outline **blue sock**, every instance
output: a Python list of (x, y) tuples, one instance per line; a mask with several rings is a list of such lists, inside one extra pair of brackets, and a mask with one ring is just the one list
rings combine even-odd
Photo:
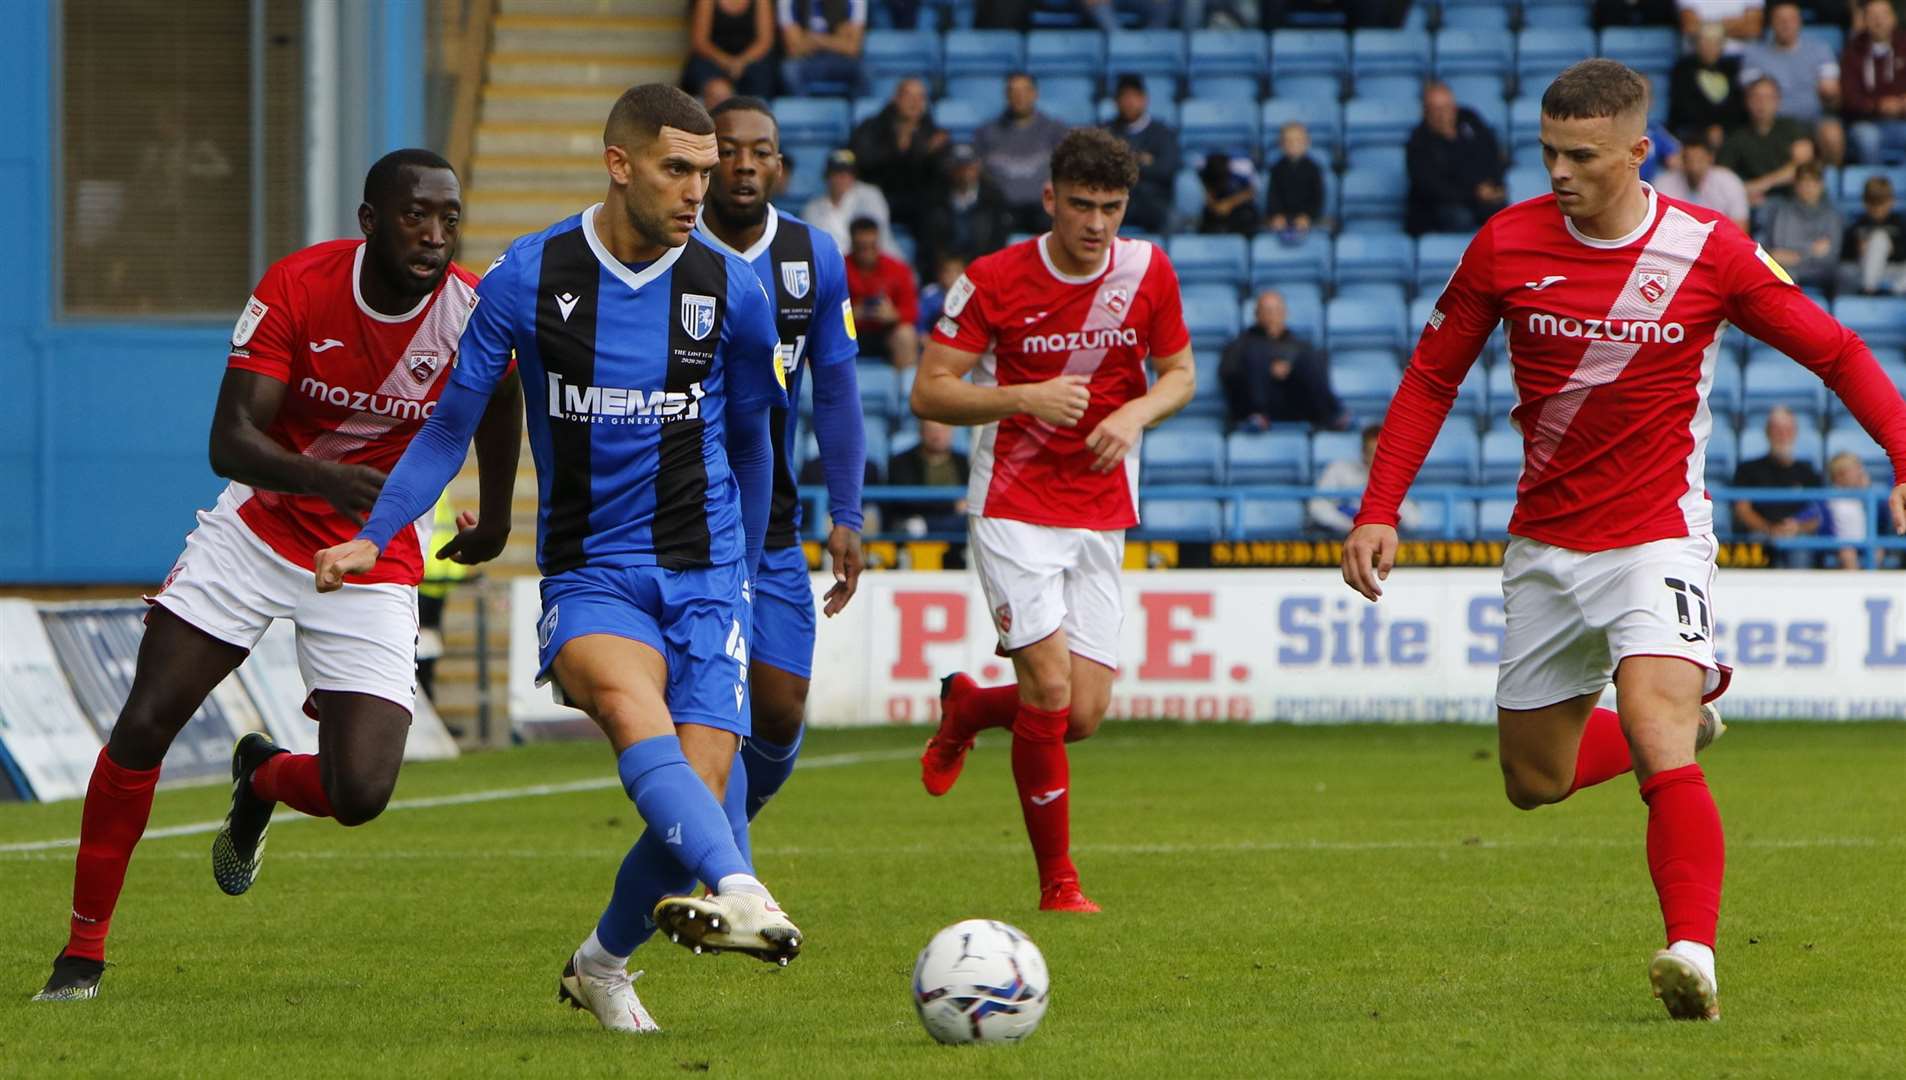
[(645, 739), (624, 750), (618, 760), (618, 770), (624, 786), (650, 830), (658, 832), (678, 862), (698, 880), (713, 884), (734, 873), (750, 874), (749, 863), (737, 849), (732, 829), (720, 803), (683, 757), (678, 737), (672, 734)]
[(746, 810), (749, 805), (749, 771), (743, 752), (738, 751), (732, 766), (723, 802), (723, 809), (727, 817), (736, 846), (743, 858), (752, 866), (752, 853), (748, 826), (752, 815)]
[(747, 797), (747, 816), (751, 821), (787, 781), (793, 770), (805, 733), (804, 726), (793, 743), (788, 745), (773, 744), (753, 735), (742, 741), (741, 757), (745, 759), (748, 784)]
[(665, 896), (685, 894), (694, 888), (695, 878), (675, 857), (671, 848), (655, 829), (647, 829), (625, 857), (618, 871), (610, 901), (597, 926), (597, 938), (607, 952), (619, 957), (631, 954), (653, 934), (656, 928), (652, 918), (653, 907)]

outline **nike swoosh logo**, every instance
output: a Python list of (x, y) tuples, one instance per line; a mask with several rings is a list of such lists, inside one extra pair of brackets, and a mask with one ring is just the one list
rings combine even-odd
[(308, 343), (310, 351), (315, 354), (325, 352), (331, 349), (342, 347), (344, 343), (340, 340), (333, 338), (327, 338), (320, 342), (312, 342)]
[(1030, 801), (1039, 806), (1048, 805), (1066, 793), (1065, 787), (1047, 792), (1042, 795), (1036, 795), (1030, 796)]
[(1533, 291), (1539, 291), (1559, 282), (1566, 280), (1566, 275), (1550, 275), (1545, 277), (1539, 282), (1525, 282), (1525, 287)]

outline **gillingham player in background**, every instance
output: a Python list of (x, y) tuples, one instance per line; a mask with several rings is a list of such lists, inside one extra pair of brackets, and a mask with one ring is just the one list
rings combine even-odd
[[(1150, 243), (1116, 237), (1138, 169), (1127, 144), (1099, 129), (1077, 129), (1054, 149), (1044, 200), (1053, 231), (976, 260), (949, 291), (910, 398), (921, 418), (982, 427), (974, 446), (967, 502), (971, 551), (997, 631), (1000, 652), (1012, 658), (1016, 682), (982, 689), (962, 672), (943, 680), (941, 721), (922, 758), (922, 780), (930, 794), (941, 795), (954, 784), (976, 733), (987, 728), (1012, 729), (1012, 770), (1036, 860), (1043, 910), (1094, 912), (1100, 909), (1082, 893), (1069, 850), (1069, 767), (1064, 743), (1092, 736), (1104, 716), (1118, 664), (1124, 531), (1137, 524), (1138, 448), (1143, 431), (1183, 408), (1194, 393), (1193, 361), (1176, 276), (1163, 251)], [(1147, 389), (1146, 358), (1158, 377)]]
[[(427, 512), (395, 524), (391, 546), (332, 595), (314, 596), (309, 587), (313, 550), (353, 535), (401, 453), (436, 405), (476, 295), (475, 276), (452, 263), (462, 210), (458, 177), (438, 154), (414, 149), (389, 153), (369, 169), (357, 218), (365, 238), (328, 241), (290, 255), (266, 271), (234, 328), (209, 440), (212, 469), (231, 481), (212, 510), (204, 512), (148, 612), (131, 690), (93, 772), (83, 810), (69, 938), (37, 1000), (78, 1000), (97, 995), (106, 937), (133, 851), (146, 826), (164, 754), (207, 696), (241, 664), (275, 617), (291, 619), (308, 696), (304, 709), (319, 721), (319, 754), (292, 755), (258, 732), (242, 737), (234, 750), (232, 808), (213, 845), (216, 883), (231, 896), (245, 893), (257, 878), (270, 816), (277, 803), (349, 826), (378, 817), (395, 787), (415, 699), (416, 593), (431, 521)], [(473, 429), (481, 473), (480, 514), (442, 549), (458, 562), (479, 563), (499, 555), (508, 539), (511, 494), (520, 442), (518, 390), (513, 373)]]
[[(1716, 540), (1703, 481), (1715, 364), (1729, 322), (1788, 353), (1823, 378), (1906, 477), (1906, 406), (1862, 341), (1811, 302), (1767, 253), (1716, 212), (1661, 196), (1637, 176), (1647, 154), (1648, 81), (1616, 61), (1594, 58), (1569, 67), (1544, 92), (1540, 140), (1553, 192), (1495, 214), (1473, 240), (1435, 307), (1388, 412), (1356, 527), (1345, 543), (1343, 575), (1352, 588), (1376, 601), (1397, 551), (1396, 509), (1451, 408), (1458, 386), (1499, 321), (1505, 324), (1519, 402), (1510, 417), (1525, 439), (1525, 457), (1504, 565), (1505, 632), (1498, 686), (1500, 760), (1510, 802), (1530, 810), (1633, 770), (1648, 810), (1645, 848), (1669, 943), (1649, 964), (1652, 989), (1677, 1019), (1717, 1019), (1719, 1012), (1713, 952), (1724, 868), (1721, 820), (1695, 756), (1721, 729), (1709, 705), (1729, 681), (1714, 652)], [(1890, 492), (1893, 526), (1906, 532), (1906, 485)], [(1596, 705), (1612, 676), (1620, 713)]]
[(861, 494), (866, 440), (856, 375), (857, 348), (843, 258), (827, 233), (777, 209), (768, 201), (781, 176), (778, 126), (764, 101), (733, 96), (712, 110), (720, 160), (711, 179), (700, 232), (713, 246), (748, 262), (774, 302), (790, 406), (773, 410), (770, 421), (774, 453), (774, 492), (763, 556), (754, 580), (754, 620), (750, 648), (751, 731), (741, 751), (750, 820), (790, 777), (799, 750), (816, 636), (815, 599), (800, 535), (803, 512), (797, 492), (798, 397), (803, 370), (813, 371), (815, 433), (828, 486), (831, 526), (827, 546), (835, 580), (823, 600), (825, 615), (837, 615), (854, 595), (861, 569)]
[[(672, 87), (648, 83), (621, 95), (603, 131), (609, 187), (604, 202), (512, 244), (485, 275), (444, 403), (399, 464), (360, 538), (319, 554), (319, 588), (372, 560), (399, 523), (431, 506), (456, 469), (457, 450), (513, 350), (523, 368), (531, 445), (539, 476), (540, 676), (599, 725), (614, 749), (622, 784), (648, 827), (621, 865), (607, 909), (561, 973), (558, 996), (622, 1033), (657, 1030), (633, 989), (626, 961), (657, 924), (686, 947), (732, 949), (784, 963), (800, 951), (800, 934), (751, 871), (740, 785), (727, 782), (747, 720), (749, 574), (761, 551), (772, 486), (768, 412), (784, 403), (772, 306), (749, 265), (691, 235), (717, 154), (713, 121), (697, 102)], [(710, 886), (705, 899), (669, 896), (696, 879)]]

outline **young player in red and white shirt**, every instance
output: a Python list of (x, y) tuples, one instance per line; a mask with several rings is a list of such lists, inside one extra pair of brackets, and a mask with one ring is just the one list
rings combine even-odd
[[(936, 796), (953, 786), (978, 730), (1011, 727), (1013, 772), (1037, 863), (1043, 910), (1098, 911), (1082, 893), (1069, 852), (1069, 771), (1064, 743), (1092, 736), (1104, 716), (1118, 662), (1124, 530), (1137, 524), (1138, 448), (1142, 432), (1182, 408), (1194, 394), (1193, 362), (1175, 274), (1159, 247), (1116, 237), (1138, 170), (1125, 143), (1096, 128), (1067, 134), (1053, 152), (1045, 201), (1053, 231), (974, 261), (950, 291), (912, 391), (911, 407), (922, 419), (981, 427), (972, 456), (968, 499), (970, 548), (998, 632), (1000, 652), (1012, 658), (1017, 682), (983, 689), (962, 673), (943, 680), (941, 723), (922, 757), (923, 783)], [(1148, 390), (1145, 363), (1148, 356), (1158, 379)]]
[[(1637, 176), (1646, 154), (1647, 81), (1616, 61), (1596, 58), (1564, 70), (1542, 98), (1541, 142), (1554, 193), (1500, 211), (1476, 235), (1438, 301), (1391, 404), (1355, 529), (1344, 546), (1345, 582), (1373, 601), (1394, 562), (1398, 506), (1448, 413), (1462, 379), (1498, 322), (1505, 324), (1518, 401), (1510, 419), (1525, 438), (1525, 460), (1504, 563), (1505, 632), (1498, 687), (1500, 757), (1510, 802), (1531, 809), (1633, 770), (1649, 810), (1646, 849), (1670, 944), (1650, 964), (1650, 983), (1675, 1019), (1713, 1019), (1719, 1015), (1713, 951), (1723, 871), (1720, 818), (1694, 754), (1721, 730), (1710, 701), (1729, 681), (1713, 650), (1715, 542), (1703, 476), (1712, 416), (1708, 405), (1722, 333), (1730, 323), (1783, 350), (1820, 375), (1892, 458), (1896, 476), (1906, 479), (1906, 405), (1859, 338), (1813, 304), (1755, 242), (1714, 211), (1660, 196)], [(1895, 528), (1906, 532), (1906, 485), (1890, 499)], [(1619, 695), (1619, 713), (1595, 707), (1611, 677)]]
[[(234, 670), (276, 617), (294, 622), (309, 711), (321, 724), (317, 755), (291, 755), (257, 732), (242, 737), (233, 755), (233, 806), (211, 850), (214, 878), (229, 895), (244, 893), (254, 880), (275, 803), (353, 826), (378, 816), (394, 788), (414, 704), (417, 601), (428, 519), (394, 543), (371, 571), (334, 594), (320, 595), (310, 586), (314, 552), (352, 537), (408, 443), (435, 406), (475, 299), (475, 276), (451, 263), (461, 212), (459, 180), (446, 161), (427, 150), (399, 150), (378, 161), (368, 173), (358, 219), (366, 239), (325, 242), (284, 258), (267, 271), (237, 322), (212, 426), (210, 456), (214, 470), (232, 481), (211, 511), (205, 511), (149, 610), (132, 689), (94, 768), (83, 811), (69, 938), (37, 1000), (79, 1000), (97, 996), (107, 933), (135, 844), (145, 829), (162, 760), (172, 742), (210, 692)], [(465, 517), (443, 553), (465, 564), (494, 558), (507, 541), (521, 426), (520, 393), (494, 398), (476, 442), (481, 474), (480, 514)]]

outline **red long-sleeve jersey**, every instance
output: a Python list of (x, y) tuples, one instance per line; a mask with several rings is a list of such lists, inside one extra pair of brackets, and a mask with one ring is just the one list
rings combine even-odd
[(1387, 415), (1357, 523), (1396, 524), (1398, 506), (1449, 412), (1460, 383), (1498, 322), (1504, 323), (1518, 401), (1510, 421), (1524, 437), (1524, 461), (1510, 533), (1572, 550), (1595, 551), (1712, 532), (1712, 513), (1703, 478), (1712, 419), (1708, 404), (1721, 338), (1729, 322), (1794, 357), (1821, 377), (1890, 456), (1897, 477), (1906, 478), (1906, 404), (1859, 337), (1814, 305), (1756, 242), (1715, 212), (1647, 191), (1650, 210), (1630, 235), (1606, 242), (1580, 234), (1546, 194), (1492, 216), (1472, 241), (1422, 332)]

